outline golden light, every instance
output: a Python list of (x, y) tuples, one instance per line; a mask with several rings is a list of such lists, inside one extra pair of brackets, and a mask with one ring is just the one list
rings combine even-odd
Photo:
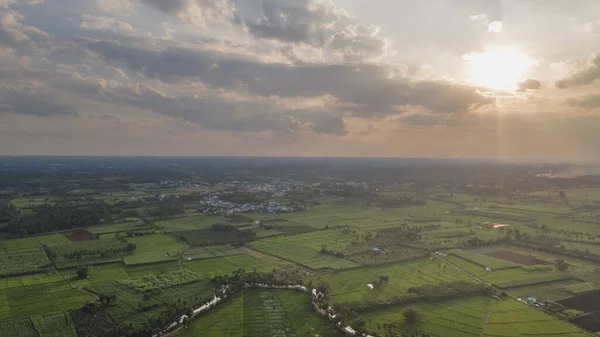
[(537, 61), (522, 53), (516, 50), (507, 48), (501, 49), (492, 49), (481, 52), (473, 52), (469, 54), (463, 55), (463, 59), (469, 64), (468, 80), (472, 85), (482, 86), (497, 90), (515, 90), (518, 86), (518, 82), (525, 80), (525, 73), (532, 67), (537, 64)]

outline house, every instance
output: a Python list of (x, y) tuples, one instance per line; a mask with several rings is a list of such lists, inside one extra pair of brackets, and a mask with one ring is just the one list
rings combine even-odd
[(437, 255), (441, 257), (447, 257), (448, 255), (447, 253), (441, 252), (436, 252)]
[(255, 220), (255, 222), (254, 220), (252, 224), (255, 225), (259, 225), (262, 223), (258, 220)]
[(376, 253), (380, 253), (383, 251), (379, 248), (375, 247), (376, 248), (372, 248), (372, 251)]
[(487, 267), (484, 269), (488, 272), (491, 272), (492, 271), (491, 267)]
[(528, 303), (532, 304), (537, 303), (537, 302), (536, 298), (532, 297), (528, 297), (527, 300)]

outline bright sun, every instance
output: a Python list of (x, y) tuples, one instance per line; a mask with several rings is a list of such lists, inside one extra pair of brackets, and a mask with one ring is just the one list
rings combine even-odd
[(504, 48), (502, 49), (492, 49), (481, 52), (474, 52), (464, 55), (463, 59), (469, 64), (468, 81), (473, 84), (499, 90), (513, 90), (517, 88), (518, 82), (524, 80), (525, 72), (538, 63), (535, 60), (520, 52), (512, 49)]

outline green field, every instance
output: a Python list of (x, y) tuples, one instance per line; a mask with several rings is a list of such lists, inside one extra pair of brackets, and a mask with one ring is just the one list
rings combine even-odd
[(493, 257), (478, 253), (474, 251), (459, 249), (448, 250), (447, 253), (458, 257), (483, 267), (489, 267), (493, 269), (499, 269), (512, 268), (519, 267), (519, 264)]
[(155, 222), (155, 225), (162, 228), (168, 232), (185, 231), (203, 229), (208, 228), (215, 224), (220, 223), (226, 223), (230, 220), (226, 217), (216, 216), (192, 215), (187, 215), (187, 216), (172, 218), (174, 219), (163, 220)]
[(72, 318), (68, 312), (56, 312), (32, 317), (31, 319), (40, 337), (77, 337), (77, 333)]
[(290, 236), (264, 239), (251, 242), (249, 246), (253, 249), (285, 259), (314, 269), (327, 268), (335, 269), (356, 267), (360, 265), (347, 259), (319, 253), (324, 244), (329, 249), (342, 250), (352, 242), (352, 237), (337, 230), (328, 230)]
[(133, 254), (123, 256), (123, 261), (128, 265), (152, 263), (177, 259), (179, 252), (187, 246), (183, 242), (167, 234), (154, 234), (145, 236), (128, 238), (128, 242), (135, 243), (136, 248)]
[(78, 290), (68, 288), (64, 282), (59, 283), (41, 284), (4, 290), (0, 290), (0, 319), (36, 315), (51, 312), (61, 311), (74, 308), (78, 308), (93, 298), (91, 296)]
[(216, 308), (195, 320), (177, 336), (188, 337), (218, 337), (222, 336), (233, 337), (262, 337), (267, 336), (288, 337), (337, 336), (335, 330), (329, 326), (325, 318), (319, 316), (311, 310), (310, 301), (307, 294), (294, 291), (254, 290), (248, 290), (227, 300)]
[[(389, 299), (395, 296), (404, 295), (410, 287), (426, 284), (436, 284), (444, 281), (467, 280), (473, 279), (467, 274), (457, 270), (446, 264), (437, 260), (424, 259), (414, 261), (382, 266), (365, 267), (351, 270), (338, 272), (309, 278), (315, 284), (321, 280), (329, 284), (331, 288), (331, 298), (334, 303), (343, 302), (352, 302), (373, 299)], [(370, 290), (367, 285), (377, 282), (382, 274), (389, 277), (389, 283), (381, 288)]]
[(367, 327), (370, 331), (383, 333), (377, 328), (385, 323), (398, 323), (400, 331), (418, 329), (432, 334), (446, 337), (479, 336), (555, 336), (562, 336), (575, 337), (588, 335), (576, 327), (546, 314), (529, 308), (524, 304), (508, 298), (498, 300), (490, 297), (477, 296), (469, 298), (433, 303), (418, 303), (410, 306), (423, 313), (423, 320), (414, 327), (405, 326), (403, 313), (409, 306), (396, 306), (390, 309), (371, 311), (362, 315), (367, 321)]
[(113, 224), (101, 226), (93, 227), (86, 228), (87, 231), (93, 234), (103, 234), (124, 232), (144, 230), (151, 228), (151, 226), (140, 221), (136, 222), (129, 222)]

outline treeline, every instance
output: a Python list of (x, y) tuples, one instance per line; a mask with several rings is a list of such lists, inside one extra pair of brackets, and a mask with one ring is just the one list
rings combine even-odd
[(389, 308), (391, 306), (412, 304), (421, 301), (438, 302), (463, 297), (476, 294), (486, 294), (490, 295), (503, 296), (504, 294), (499, 292), (494, 288), (483, 283), (466, 281), (443, 282), (439, 284), (425, 285), (409, 288), (407, 294), (386, 299), (369, 299), (359, 302), (347, 302), (334, 305), (337, 312), (364, 312)]
[[(118, 248), (116, 247), (110, 247), (99, 249), (84, 249), (63, 253), (61, 257), (65, 260), (78, 260), (86, 257), (93, 256), (97, 256), (104, 257), (112, 255), (116, 255), (122, 253), (129, 253), (133, 252), (137, 248), (135, 243), (127, 243), (127, 245)], [(47, 245), (43, 245), (43, 248), (47, 255), (49, 259), (55, 261), (59, 256), (52, 248)]]
[(92, 226), (97, 225), (110, 218), (110, 213), (108, 205), (99, 199), (87, 202), (60, 202), (54, 205), (50, 204), (42, 204), (33, 208), (33, 214), (15, 217), (10, 220), (3, 229), (3, 231), (14, 235), (21, 236), (30, 235), (61, 230), (66, 230), (81, 227)]

